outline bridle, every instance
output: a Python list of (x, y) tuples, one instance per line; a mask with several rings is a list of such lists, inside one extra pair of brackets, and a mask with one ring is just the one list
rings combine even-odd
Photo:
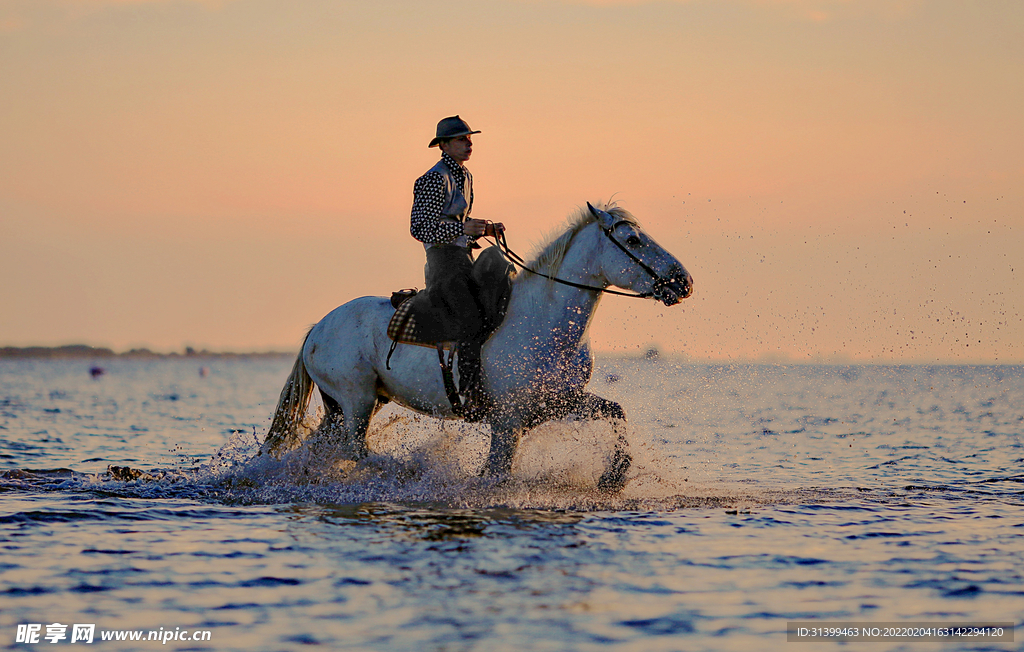
[(651, 291), (644, 293), (632, 293), (578, 283), (551, 276), (531, 269), (521, 257), (509, 248), (503, 232), (494, 236), (497, 245), (510, 261), (523, 270), (561, 284), (580, 289), (634, 298), (647, 298), (656, 297), (662, 288), (671, 283), (671, 279), (663, 277), (630, 251), (614, 237), (613, 233), (618, 226), (625, 224), (635, 226), (633, 222), (623, 219), (614, 223), (608, 228), (600, 227), (604, 235), (654, 280)]

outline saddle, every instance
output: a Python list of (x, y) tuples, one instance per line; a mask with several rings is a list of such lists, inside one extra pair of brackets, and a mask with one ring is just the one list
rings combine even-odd
[[(415, 289), (404, 289), (392, 293), (391, 302), (396, 311), (388, 323), (387, 334), (393, 343), (392, 354), (396, 344), (407, 344), (436, 348), (439, 344), (446, 349), (451, 349), (458, 335), (446, 330), (428, 292), (419, 291)], [(503, 322), (511, 295), (511, 288), (515, 273), (514, 267), (497, 247), (491, 247), (484, 250), (473, 263), (472, 278), (478, 288), (477, 297), (482, 307), (486, 333), (490, 334)]]
[[(409, 344), (437, 349), (446, 392), (454, 408), (458, 402), (458, 394), (454, 386), (453, 364), (456, 347), (457, 333), (448, 331), (431, 300), (430, 293), (409, 289), (393, 292), (390, 303), (397, 309), (389, 322), (387, 333), (392, 342), (386, 361), (386, 367), (390, 370), (390, 361), (399, 344)], [(477, 298), (483, 309), (485, 332), (488, 338), (502, 323), (506, 314), (511, 294), (512, 281), (516, 275), (514, 267), (497, 247), (491, 247), (484, 250), (473, 263), (472, 278), (478, 289)], [(449, 354), (445, 361), (445, 350)]]

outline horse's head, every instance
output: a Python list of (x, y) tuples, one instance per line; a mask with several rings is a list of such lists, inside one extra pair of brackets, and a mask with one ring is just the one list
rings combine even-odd
[(693, 293), (693, 279), (680, 262), (640, 228), (636, 221), (625, 211), (615, 207), (604, 210), (596, 208), (588, 202), (587, 206), (604, 234), (606, 255), (602, 256), (602, 271), (606, 279), (613, 285), (651, 296), (667, 306), (675, 305)]

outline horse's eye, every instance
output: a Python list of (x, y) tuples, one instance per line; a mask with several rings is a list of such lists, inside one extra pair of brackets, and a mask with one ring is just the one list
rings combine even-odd
[(641, 239), (635, 235), (631, 235), (626, 240), (627, 244), (631, 246), (639, 246), (641, 243)]

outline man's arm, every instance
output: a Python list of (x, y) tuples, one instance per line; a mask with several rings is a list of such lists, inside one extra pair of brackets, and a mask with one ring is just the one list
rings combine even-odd
[(414, 199), (411, 214), (410, 233), (416, 239), (425, 243), (451, 243), (463, 234), (463, 227), (462, 223), (442, 221), (441, 211), (445, 201), (445, 183), (441, 175), (435, 172), (429, 172), (418, 179), (414, 186)]

